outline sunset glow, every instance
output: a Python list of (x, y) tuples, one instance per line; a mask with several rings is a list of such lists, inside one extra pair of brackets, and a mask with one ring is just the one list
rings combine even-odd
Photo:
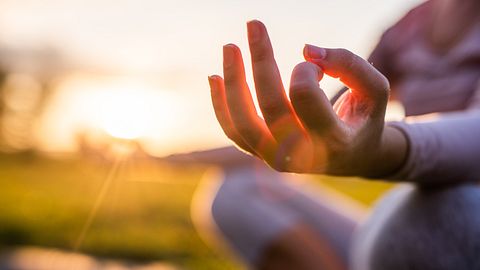
[[(96, 79), (75, 78), (66, 81), (62, 86), (65, 91), (71, 91), (73, 96), (69, 103), (78, 114), (83, 125), (88, 128), (96, 128), (104, 131), (114, 137), (125, 139), (136, 139), (148, 135), (150, 131), (149, 127), (151, 124), (159, 114), (158, 108), (165, 108), (166, 104), (159, 104), (161, 92), (142, 82), (123, 79)], [(156, 119), (161, 122), (163, 119)]]
[(106, 132), (115, 137), (126, 139), (135, 139), (144, 136), (147, 131), (149, 124), (147, 120), (153, 114), (148, 93), (141, 89), (121, 89), (118, 91), (107, 91), (101, 102), (103, 107), (100, 113), (100, 125)]
[[(247, 1), (235, 4), (225, 1), (202, 2), (188, 1), (173, 2), (149, 0), (140, 2), (131, 0), (116, 2), (113, 9), (111, 1), (53, 1), (9, 1), (0, 2), (0, 26), (3, 49), (2, 60), (10, 72), (34, 79), (36, 85), (48, 85), (54, 88), (48, 96), (32, 130), (35, 134), (33, 144), (38, 150), (50, 152), (76, 152), (78, 135), (102, 133), (107, 136), (139, 141), (150, 154), (163, 155), (179, 151), (190, 151), (229, 144), (214, 116), (208, 91), (207, 75), (222, 74), (222, 45), (233, 41), (248, 55), (245, 22), (254, 18), (262, 20), (268, 25), (284, 84), (288, 87), (291, 69), (302, 60), (301, 51), (305, 43), (318, 44), (328, 47), (345, 47), (362, 56), (366, 56), (383, 31), (419, 0), (396, 1), (340, 1), (334, 5), (319, 1), (307, 1), (308, 10), (298, 8), (298, 3), (277, 1)], [(322, 88), (331, 96), (340, 86), (337, 81), (324, 78)], [(246, 63), (247, 82), (253, 87), (250, 64)], [(179, 13), (191, 20), (176, 23)], [(364, 6), (369, 6), (369, 13), (357, 13)], [(217, 9), (213, 17), (211, 6)], [(273, 9), (277, 16), (270, 16)], [(336, 21), (341, 17), (342, 23)]]

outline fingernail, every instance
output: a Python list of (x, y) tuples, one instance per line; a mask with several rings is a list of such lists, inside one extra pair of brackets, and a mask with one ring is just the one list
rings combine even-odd
[(306, 44), (304, 48), (304, 55), (313, 60), (320, 60), (325, 58), (327, 53), (325, 49), (308, 44)]
[(262, 26), (260, 22), (256, 20), (252, 20), (252, 21), (247, 22), (247, 26), (248, 38), (250, 43), (255, 43), (261, 39), (262, 35)]
[(208, 81), (211, 88), (213, 87), (214, 79), (214, 75), (210, 75), (209, 77), (208, 75)]
[(234, 48), (232, 44), (228, 44), (223, 46), (223, 64), (224, 68), (228, 68), (229, 67), (233, 64), (234, 60)]

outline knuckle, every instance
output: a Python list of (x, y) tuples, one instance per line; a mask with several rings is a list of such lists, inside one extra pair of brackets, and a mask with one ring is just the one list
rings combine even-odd
[(238, 83), (238, 79), (234, 72), (233, 72), (232, 68), (228, 68), (225, 70), (225, 74), (224, 83), (226, 88), (231, 87)]
[(337, 52), (342, 58), (347, 59), (354, 59), (356, 55), (349, 50), (344, 48), (340, 48), (336, 50), (338, 51)]
[(236, 81), (233, 76), (225, 76), (225, 80), (224, 81), (226, 89), (228, 89), (233, 86)]
[(240, 117), (235, 117), (231, 120), (233, 120), (233, 125), (232, 129), (236, 131), (232, 133), (235, 133), (241, 136), (242, 137), (248, 136), (251, 132), (252, 134), (252, 126), (251, 121), (249, 121), (247, 117), (243, 116), (238, 116)]
[(238, 134), (237, 134), (231, 130), (224, 129), (224, 132), (227, 137), (228, 138), (233, 141), (237, 142), (239, 139)]
[(291, 100), (297, 103), (303, 103), (307, 102), (311, 100), (312, 90), (314, 89), (314, 85), (310, 82), (303, 81), (301, 82), (295, 82), (295, 83), (291, 85), (290, 90), (289, 97), (290, 95)]
[(390, 84), (387, 78), (382, 74), (380, 74), (378, 89), (379, 89), (378, 93), (380, 98), (383, 100), (388, 100), (390, 92)]
[(253, 50), (251, 52), (252, 62), (255, 63), (259, 63), (267, 61), (273, 57), (269, 51), (269, 50), (265, 48), (262, 46), (258, 46)]
[(252, 133), (250, 125), (245, 121), (237, 121), (235, 124), (235, 126), (236, 130), (240, 133), (242, 137), (247, 137)]
[(281, 103), (276, 99), (273, 98), (263, 99), (260, 105), (262, 112), (267, 115), (277, 116), (278, 115), (283, 114), (283, 110), (285, 110), (280, 105)]
[(362, 59), (361, 58), (357, 56), (352, 54), (352, 56), (349, 56), (346, 60), (345, 68), (350, 71), (355, 71), (359, 69), (359, 64)]
[(389, 92), (390, 90), (390, 83), (388, 79), (383, 75), (382, 76), (382, 88), (384, 91), (385, 92)]
[(359, 61), (360, 60), (364, 60), (352, 52), (344, 48), (339, 48), (341, 49), (336, 50), (340, 57), (338, 57), (342, 60), (344, 68), (347, 70), (354, 70), (357, 68)]
[(292, 73), (292, 81), (304, 78), (309, 78), (313, 80), (320, 80), (320, 78), (323, 74), (321, 68), (317, 65), (313, 63), (309, 62), (303, 62), (296, 65)]
[(301, 72), (302, 72), (309, 69), (316, 69), (318, 68), (317, 65), (314, 64), (310, 62), (302, 62), (298, 64), (297, 64), (294, 69), (294, 73)]

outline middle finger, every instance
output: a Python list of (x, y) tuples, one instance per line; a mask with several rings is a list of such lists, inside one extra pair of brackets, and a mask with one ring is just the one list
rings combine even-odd
[(248, 30), (249, 44), (251, 53), (253, 73), (259, 105), (269, 129), (279, 144), (290, 141), (292, 137), (302, 137), (303, 129), (298, 119), (294, 113), (293, 109), (285, 93), (278, 68), (274, 58), (272, 46), (270, 42), (266, 28), (260, 21), (250, 21), (247, 25)]

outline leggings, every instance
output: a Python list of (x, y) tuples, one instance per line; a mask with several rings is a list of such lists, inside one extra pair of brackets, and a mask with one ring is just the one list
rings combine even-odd
[(280, 234), (299, 223), (309, 224), (325, 243), (349, 269), (360, 270), (393, 269), (480, 269), (480, 212), (480, 188), (475, 184), (467, 184), (434, 188), (421, 188), (408, 184), (400, 185), (389, 192), (378, 202), (364, 223), (357, 214), (337, 200), (333, 200), (323, 192), (287, 179), (295, 176), (279, 173), (260, 165), (252, 165), (224, 169), (223, 178), (211, 206), (211, 216), (228, 245), (251, 266), (255, 267), (261, 259), (266, 247)]

